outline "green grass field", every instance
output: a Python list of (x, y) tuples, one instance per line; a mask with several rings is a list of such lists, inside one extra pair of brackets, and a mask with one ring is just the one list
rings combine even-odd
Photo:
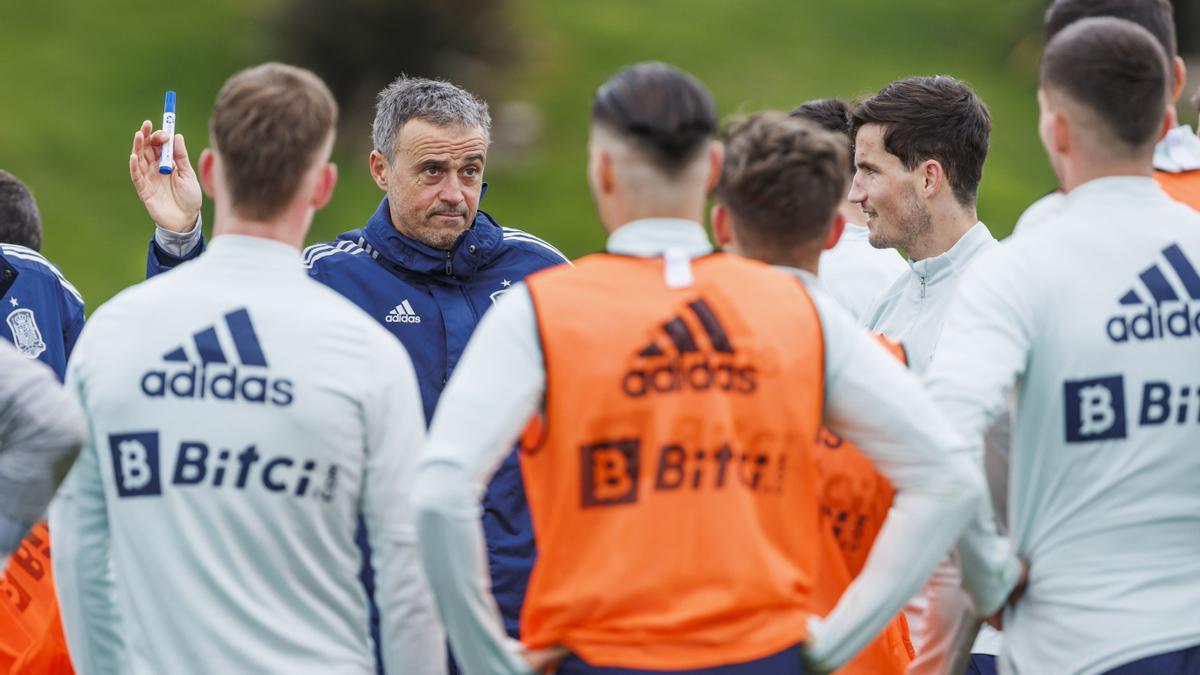
[[(852, 3), (815, 3), (784, 0), (682, 0), (578, 2), (573, 0), (518, 0), (514, 5), (522, 58), (502, 83), (488, 87), (494, 110), (507, 101), (531, 101), (541, 113), (542, 131), (531, 152), (518, 162), (497, 157), (487, 171), (491, 188), (483, 206), (504, 224), (529, 230), (576, 256), (598, 249), (603, 239), (585, 184), (585, 142), (590, 99), (595, 87), (625, 63), (650, 59), (667, 60), (693, 72), (711, 87), (725, 115), (792, 106), (807, 99), (833, 95), (852, 97), (870, 93), (896, 78), (919, 74), (949, 73), (972, 83), (991, 108), (994, 128), (980, 202), (981, 216), (997, 236), (1006, 236), (1025, 205), (1055, 186), (1036, 136), (1035, 84), (1040, 2), (963, 3), (952, 0), (862, 0)], [(174, 87), (179, 95), (178, 130), (186, 135), (194, 157), (206, 144), (206, 117), (218, 87), (233, 70), (273, 57), (257, 3), (222, 0), (199, 3), (150, 3), (121, 0), (105, 3), (46, 0), (9, 7), (0, 28), (0, 79), (5, 85), (0, 166), (21, 176), (36, 193), (46, 227), (45, 253), (77, 284), (92, 308), (143, 277), (146, 244), (151, 228), (128, 182), (126, 165), (131, 135), (142, 119), (160, 119), (163, 90)], [(331, 206), (319, 214), (309, 241), (322, 241), (363, 222), (381, 195), (366, 173), (367, 125), (343, 132), (336, 154), (342, 178)]]

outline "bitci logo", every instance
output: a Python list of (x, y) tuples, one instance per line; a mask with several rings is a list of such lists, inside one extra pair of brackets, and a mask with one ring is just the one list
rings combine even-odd
[(1126, 438), (1127, 434), (1124, 377), (1120, 375), (1064, 382), (1065, 435), (1067, 443), (1077, 443)]
[(581, 447), (582, 507), (604, 506), (637, 502), (638, 489), (640, 442), (636, 439), (625, 439), (614, 441), (607, 441)]
[(111, 434), (109, 439), (117, 490), (119, 497), (155, 496), (162, 495), (159, 474), (159, 432), (138, 432), (125, 434)]

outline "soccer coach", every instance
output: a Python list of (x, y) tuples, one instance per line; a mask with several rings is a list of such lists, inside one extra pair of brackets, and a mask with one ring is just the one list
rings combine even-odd
[[(380, 93), (373, 128), (374, 149), (369, 160), (372, 177), (386, 195), (363, 228), (342, 233), (333, 243), (312, 245), (304, 252), (307, 272), (363, 309), (405, 345), (415, 365), (428, 425), (443, 390), (480, 318), (510, 287), (532, 272), (567, 261), (555, 248), (528, 233), (501, 226), (477, 206), (485, 191), (484, 176), (491, 122), (487, 104), (448, 82), (401, 76)], [(516, 452), (510, 454), (489, 483), (482, 510), (493, 594), (502, 612), (507, 632), (516, 638), (521, 605), (536, 552)], [(153, 161), (131, 166), (131, 179), (158, 228), (149, 254), (148, 271), (152, 275), (200, 254), (204, 246), (199, 224), (201, 193), (189, 163), (183, 136), (176, 136), (174, 151), (178, 168), (174, 175), (158, 175)], [(166, 136), (145, 122), (134, 138), (132, 159), (155, 158)], [(372, 588), (369, 566), (363, 581)]]

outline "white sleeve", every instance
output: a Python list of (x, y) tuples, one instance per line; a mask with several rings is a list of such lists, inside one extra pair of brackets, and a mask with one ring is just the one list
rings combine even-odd
[[(373, 384), (370, 396), (365, 402), (367, 452), (361, 506), (376, 576), (376, 596), (381, 615), (381, 651), (386, 672), (420, 675), (440, 675), (446, 672), (445, 637), (420, 560), (414, 512), (409, 506), (415, 486), (417, 462), (425, 440), (424, 414), (415, 374), (408, 355), (392, 338), (381, 334), (372, 350), (371, 371), (364, 374)], [(374, 372), (388, 373), (388, 377), (373, 377)]]
[(78, 375), (78, 364), (86, 359), (82, 353), (86, 345), (77, 346), (68, 370), (67, 388), (77, 396), (83, 410), (86, 425), (84, 445), (76, 462), (51, 505), (49, 516), (54, 580), (66, 639), (75, 671), (82, 675), (126, 672), (124, 636), (112, 569), (109, 526), (99, 457), (101, 439), (96, 438), (86, 402), (84, 383)]
[(57, 381), (53, 372), (41, 362), (28, 360), (6, 342), (0, 341), (0, 419), (0, 557), (6, 556), (16, 548), (31, 526), (41, 518), (63, 476), (74, 460), (82, 442), (83, 424), (76, 402)]
[[(1008, 409), (1008, 396), (1019, 376), (1024, 373), (1032, 341), (1033, 299), (1027, 291), (1028, 271), (1015, 270), (1008, 262), (1017, 258), (1006, 243), (982, 258), (968, 271), (949, 310), (939, 347), (926, 378), (929, 390), (955, 428), (972, 443), (972, 456), (982, 469), (984, 436), (996, 417)], [(997, 536), (991, 500), (983, 500), (959, 545), (964, 585), (979, 615), (987, 616), (1001, 608), (1018, 579), (1021, 568), (1008, 539)]]
[(184, 257), (191, 253), (201, 241), (202, 235), (202, 217), (199, 213), (192, 229), (186, 232), (175, 232), (162, 227), (156, 224), (155, 241), (165, 252), (177, 257)]
[(867, 455), (896, 488), (895, 500), (860, 575), (852, 582), (833, 611), (823, 619), (812, 618), (806, 655), (815, 669), (831, 669), (846, 662), (865, 645), (891, 620), (953, 547), (984, 494), (983, 478), (969, 459), (968, 446), (952, 429), (917, 379), (826, 295), (814, 293), (821, 317), (826, 347), (826, 425), (835, 433), (851, 441)]
[(432, 424), (428, 447), (419, 464), (415, 499), (422, 558), (455, 654), (464, 672), (497, 675), (530, 672), (520, 656), (521, 645), (507, 638), (490, 592), (484, 540), (480, 519), (480, 501), (489, 479), (511, 449), (524, 425), (539, 406), (545, 390), (545, 372), (532, 300), (524, 284), (505, 294), (481, 321), (441, 399)]

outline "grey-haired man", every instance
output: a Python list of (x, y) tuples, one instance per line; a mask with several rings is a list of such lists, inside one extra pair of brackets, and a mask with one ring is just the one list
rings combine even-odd
[[(526, 232), (502, 226), (479, 209), (491, 124), (487, 104), (449, 82), (401, 76), (380, 93), (373, 129), (374, 148), (369, 158), (372, 178), (387, 195), (363, 228), (342, 233), (334, 242), (312, 245), (304, 252), (308, 274), (350, 299), (394, 334), (406, 346), (415, 367), (428, 424), (443, 390), (479, 320), (501, 294), (530, 273), (567, 261), (554, 247)], [(148, 260), (148, 274), (156, 274), (200, 254), (204, 246), (199, 225), (201, 193), (189, 163), (183, 136), (175, 136), (176, 172), (170, 175), (159, 175), (155, 166), (136, 171), (138, 155), (154, 156), (167, 137), (146, 121), (134, 136), (131, 177), (148, 211), (158, 226)], [(511, 636), (518, 636), (518, 620), (535, 549), (516, 452), (511, 453), (492, 479), (481, 507), (493, 592)], [(364, 585), (373, 589), (369, 564), (364, 570)]]

